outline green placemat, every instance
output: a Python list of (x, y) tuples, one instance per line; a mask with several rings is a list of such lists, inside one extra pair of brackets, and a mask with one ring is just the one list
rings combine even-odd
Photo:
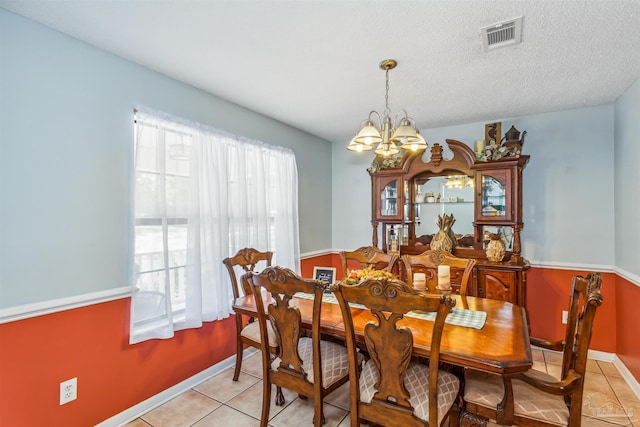
[[(467, 327), (478, 329), (482, 329), (486, 321), (487, 312), (462, 309), (459, 309), (454, 307), (445, 320), (445, 323), (452, 325)], [(435, 312), (426, 313), (410, 312), (405, 316), (434, 321), (436, 316)], [(323, 296), (323, 303), (338, 304), (337, 299), (333, 293), (328, 294), (324, 293)], [(314, 300), (313, 294), (298, 293), (294, 295), (296, 298)], [(351, 304), (352, 307), (359, 308), (365, 308), (364, 306), (357, 304)]]

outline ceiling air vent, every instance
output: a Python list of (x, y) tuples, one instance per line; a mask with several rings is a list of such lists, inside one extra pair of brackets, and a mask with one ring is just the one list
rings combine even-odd
[(481, 28), (481, 34), (484, 52), (502, 47), (519, 44), (521, 41), (522, 17), (518, 17), (513, 19)]

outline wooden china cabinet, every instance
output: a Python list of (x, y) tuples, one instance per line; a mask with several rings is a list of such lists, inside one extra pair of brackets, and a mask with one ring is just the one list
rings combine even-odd
[[(435, 223), (439, 215), (453, 215), (456, 220), (452, 228), (456, 236), (455, 247), (452, 252), (456, 256), (476, 259), (477, 263), (468, 286), (468, 295), (505, 300), (524, 307), (526, 299), (526, 273), (530, 264), (521, 255), (520, 233), (524, 225), (522, 219), (522, 173), (530, 156), (508, 157), (499, 160), (479, 161), (471, 148), (459, 141), (446, 140), (448, 149), (436, 143), (427, 151), (405, 154), (397, 167), (370, 171), (372, 183), (372, 244), (386, 251), (398, 247), (400, 254), (418, 254), (428, 250), (430, 240), (439, 229)], [(507, 249), (504, 259), (499, 262), (492, 262), (486, 259), (485, 248), (488, 241), (485, 237), (485, 231), (499, 235)], [(461, 272), (451, 270), (452, 284), (456, 288), (456, 277), (461, 277)], [(405, 268), (401, 268), (397, 271), (402, 277)], [(391, 244), (390, 239), (398, 241)]]

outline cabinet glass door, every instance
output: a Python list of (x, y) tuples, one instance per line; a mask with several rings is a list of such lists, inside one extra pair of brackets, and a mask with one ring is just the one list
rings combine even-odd
[(480, 220), (492, 222), (497, 221), (511, 220), (511, 207), (510, 170), (498, 170), (500, 171), (481, 172), (479, 182), (480, 185), (479, 198), (476, 202), (478, 204), (475, 209), (479, 209), (478, 216)]
[(506, 210), (506, 188), (499, 181), (492, 177), (487, 175), (482, 175), (482, 216), (505, 216)]
[(389, 183), (384, 187), (381, 193), (381, 205), (380, 203), (381, 210), (380, 215), (383, 216), (396, 217), (398, 214), (398, 180)]

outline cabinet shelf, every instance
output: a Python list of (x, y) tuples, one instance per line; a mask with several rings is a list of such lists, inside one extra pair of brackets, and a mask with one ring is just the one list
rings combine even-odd
[(413, 203), (416, 205), (444, 205), (463, 204), (474, 204), (474, 202), (472, 201), (463, 201), (461, 202), (431, 202)]

